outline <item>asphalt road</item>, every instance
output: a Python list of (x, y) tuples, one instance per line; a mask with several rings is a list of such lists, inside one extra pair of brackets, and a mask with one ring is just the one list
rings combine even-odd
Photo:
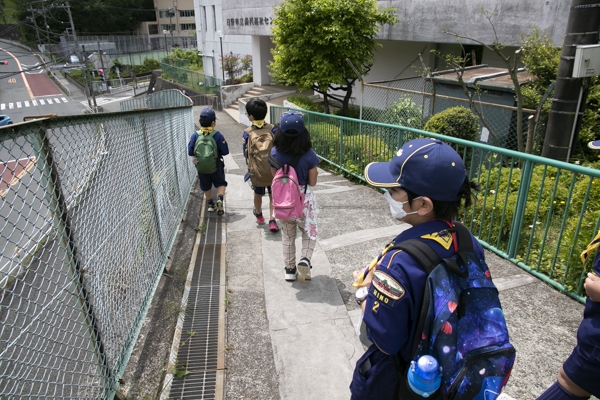
[(7, 114), (15, 123), (23, 121), (24, 117), (43, 115), (47, 114), (66, 115), (81, 114), (84, 107), (80, 102), (73, 99), (63, 93), (48, 76), (39, 58), (32, 53), (20, 47), (3, 42), (0, 45), (0, 62), (7, 61), (6, 65), (0, 64), (0, 114)]

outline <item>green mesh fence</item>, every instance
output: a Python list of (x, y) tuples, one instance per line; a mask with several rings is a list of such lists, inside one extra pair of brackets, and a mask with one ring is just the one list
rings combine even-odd
[[(480, 183), (481, 189), (474, 205), (462, 213), (461, 219), (479, 239), (486, 248), (507, 259), (568, 295), (580, 301), (584, 300), (583, 281), (592, 264), (582, 266), (580, 254), (597, 233), (600, 226), (600, 171), (597, 163), (588, 167), (561, 162), (476, 142), (467, 141), (407, 127), (377, 123), (301, 110), (304, 115), (306, 126), (310, 133), (314, 149), (322, 160), (364, 182), (363, 170), (372, 161), (389, 161), (403, 143), (418, 137), (439, 138), (451, 144), (464, 159), (470, 178)], [(272, 106), (270, 112), (271, 123), (277, 123), (287, 108)]]

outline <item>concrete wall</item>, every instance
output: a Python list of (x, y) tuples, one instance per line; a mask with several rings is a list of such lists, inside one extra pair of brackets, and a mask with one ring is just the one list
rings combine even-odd
[[(542, 31), (547, 33), (555, 44), (562, 45), (571, 1), (546, 0), (504, 0), (500, 1), (480, 0), (403, 0), (401, 1), (378, 1), (379, 6), (396, 8), (400, 22), (391, 27), (383, 27), (378, 38), (384, 40), (393, 40), (419, 42), (455, 43), (454, 37), (441, 32), (444, 27), (460, 34), (466, 34), (487, 43), (498, 41), (506, 44), (518, 42), (520, 34), (528, 34), (533, 23)], [(275, 0), (222, 0), (222, 12), (225, 34), (232, 34), (269, 36), (273, 17), (273, 6), (280, 2)], [(496, 13), (492, 19), (497, 36), (494, 35), (494, 30), (485, 17), (479, 13), (480, 9)]]
[[(241, 55), (252, 55), (252, 41), (251, 37), (244, 33), (240, 34), (233, 32), (228, 32), (224, 26), (225, 20), (223, 14), (220, 0), (196, 0), (194, 6), (199, 49), (203, 54), (203, 61), (206, 74), (212, 76), (222, 79), (221, 58), (221, 54), (226, 55), (231, 53)], [(221, 32), (222, 38), (219, 37), (219, 31)]]
[(272, 79), (269, 73), (269, 65), (272, 60), (272, 56), (270, 51), (274, 46), (270, 38), (266, 36), (252, 36), (252, 43), (253, 67), (253, 76), (254, 82), (259, 86), (272, 84)]

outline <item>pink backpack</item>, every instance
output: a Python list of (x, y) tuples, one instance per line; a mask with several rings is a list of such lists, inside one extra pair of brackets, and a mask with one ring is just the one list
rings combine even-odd
[[(273, 202), (274, 217), (281, 220), (292, 221), (300, 219), (304, 219), (303, 209), (304, 195), (301, 190), (295, 169), (292, 165), (295, 165), (300, 157), (297, 157), (288, 164), (286, 164), (277, 169), (271, 185), (271, 190)], [(279, 165), (279, 162), (271, 156), (270, 159), (273, 163)]]

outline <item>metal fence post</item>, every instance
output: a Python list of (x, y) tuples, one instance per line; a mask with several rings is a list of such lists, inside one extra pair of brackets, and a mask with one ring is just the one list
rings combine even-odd
[(144, 150), (143, 153), (143, 158), (146, 165), (146, 174), (149, 193), (154, 218), (156, 226), (159, 245), (160, 254), (163, 255), (165, 250), (164, 244), (162, 239), (160, 222), (157, 208), (158, 206), (156, 198), (156, 192), (153, 180), (153, 173), (152, 162), (150, 158), (151, 151), (151, 147), (148, 140), (148, 131), (146, 126), (145, 119), (138, 116), (136, 116), (135, 121), (136, 125), (140, 128), (136, 131), (140, 132), (140, 136)]
[(528, 194), (533, 170), (533, 164), (531, 160), (525, 160), (523, 166), (515, 211), (509, 235), (507, 255), (512, 258), (516, 257), (520, 238), (522, 224), (526, 207)]
[(46, 187), (45, 194), (49, 203), (49, 208), (52, 212), (53, 225), (59, 240), (65, 251), (65, 261), (68, 266), (77, 297), (89, 336), (91, 346), (97, 361), (98, 373), (106, 396), (110, 392), (114, 384), (110, 367), (105, 353), (104, 344), (94, 311), (85, 282), (84, 273), (77, 255), (77, 249), (71, 228), (71, 223), (64, 194), (61, 189), (60, 179), (57, 168), (57, 164), (53, 158), (53, 149), (46, 134), (46, 128), (43, 124), (33, 138), (34, 151), (40, 156), (36, 164), (40, 172), (43, 185)]

